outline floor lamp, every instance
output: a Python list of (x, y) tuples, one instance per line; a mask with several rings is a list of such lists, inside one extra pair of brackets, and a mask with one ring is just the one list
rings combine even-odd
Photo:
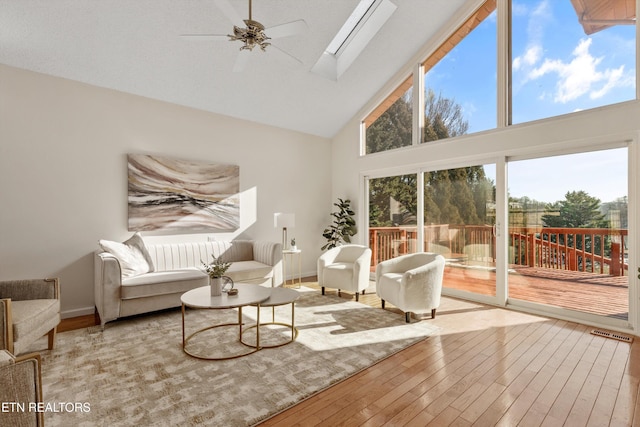
[(286, 250), (288, 246), (287, 241), (287, 227), (295, 227), (295, 214), (291, 213), (274, 213), (274, 227), (283, 229), (283, 234), (282, 249)]

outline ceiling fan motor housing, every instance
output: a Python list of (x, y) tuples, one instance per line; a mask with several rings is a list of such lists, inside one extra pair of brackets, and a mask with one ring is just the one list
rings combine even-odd
[(254, 46), (259, 46), (264, 52), (266, 47), (271, 44), (267, 41), (271, 39), (264, 33), (265, 27), (260, 23), (250, 19), (244, 20), (247, 28), (241, 28), (237, 26), (234, 26), (234, 34), (227, 36), (233, 41), (239, 40), (245, 44), (239, 50), (253, 50)]

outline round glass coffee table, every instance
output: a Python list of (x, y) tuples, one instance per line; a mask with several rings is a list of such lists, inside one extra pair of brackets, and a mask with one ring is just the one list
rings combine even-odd
[[(242, 342), (243, 325), (242, 320), (242, 307), (249, 305), (257, 306), (257, 317), (256, 324), (260, 326), (260, 311), (261, 303), (270, 297), (272, 289), (258, 285), (250, 284), (236, 283), (234, 287), (238, 289), (238, 295), (229, 295), (225, 292), (220, 296), (210, 296), (210, 286), (205, 286), (188, 291), (181, 296), (182, 308), (182, 347), (184, 352), (189, 355), (196, 358), (208, 360), (226, 360), (241, 357), (255, 352), (261, 349), (260, 342), (259, 326), (256, 335), (256, 341), (255, 345), (249, 345)], [(192, 352), (188, 348), (189, 341), (199, 334), (210, 329), (226, 326), (236, 326), (239, 328), (238, 335), (238, 341), (251, 349), (249, 351), (224, 357), (212, 357)], [(238, 308), (238, 322), (230, 323), (215, 324), (198, 330), (186, 337), (185, 330), (185, 312), (187, 307), (197, 309), (225, 309)]]
[[(260, 348), (273, 348), (285, 345), (295, 341), (298, 335), (298, 330), (295, 326), (295, 314), (294, 310), (295, 306), (295, 302), (300, 296), (299, 292), (289, 288), (277, 287), (271, 289), (271, 293), (270, 297), (259, 304), (259, 307), (272, 307), (272, 318), (271, 322), (257, 322), (256, 324), (246, 327), (244, 331), (255, 328), (257, 338), (260, 334), (260, 326), (277, 325), (290, 328), (291, 332), (291, 338), (283, 342), (276, 344), (263, 344)], [(291, 304), (291, 323), (277, 322), (275, 320), (275, 307), (285, 305), (287, 304)], [(255, 347), (254, 345), (242, 341), (242, 336), (243, 332), (241, 332), (241, 342), (246, 346)]]

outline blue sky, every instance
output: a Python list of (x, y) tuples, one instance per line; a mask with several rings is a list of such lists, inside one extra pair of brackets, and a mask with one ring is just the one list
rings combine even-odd
[[(590, 35), (586, 35), (569, 0), (514, 0), (512, 21), (513, 123), (520, 123), (635, 99), (635, 27), (631, 25), (618, 25)], [(460, 104), (469, 123), (469, 133), (496, 128), (496, 20), (494, 12), (425, 76), (425, 86)], [(583, 190), (605, 202), (627, 195), (627, 160), (626, 149), (576, 155), (569, 158), (565, 156), (537, 161), (522, 162), (510, 168), (509, 193), (516, 197), (527, 196), (532, 199), (551, 202), (563, 199), (567, 191)], [(527, 171), (527, 166), (535, 170), (537, 178), (533, 179)]]
[[(628, 194), (627, 177), (628, 173), (626, 148), (613, 149), (551, 157), (510, 162), (508, 166), (508, 190), (511, 197), (520, 198), (525, 196), (531, 199), (543, 202), (554, 202), (565, 199), (566, 192), (582, 190), (604, 202), (611, 202)], [(487, 176), (495, 182), (495, 166), (484, 167)]]

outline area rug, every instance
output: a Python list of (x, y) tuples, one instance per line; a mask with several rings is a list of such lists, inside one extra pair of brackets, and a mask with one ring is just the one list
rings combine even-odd
[[(280, 347), (264, 349), (244, 357), (223, 361), (206, 361), (187, 356), (181, 348), (181, 311), (173, 310), (110, 322), (103, 333), (98, 327), (59, 333), (54, 351), (41, 351), (43, 359), (42, 374), (44, 400), (46, 404), (45, 423), (49, 426), (173, 426), (177, 425), (240, 426), (253, 425), (423, 339), (437, 330), (427, 321), (406, 324), (403, 315), (368, 306), (332, 295), (321, 296), (320, 291), (302, 288), (295, 306), (295, 323), (299, 331), (297, 341)], [(237, 343), (237, 328), (214, 328), (193, 339), (193, 350), (215, 356), (224, 356), (249, 347)], [(186, 322), (188, 333), (212, 324), (237, 321), (237, 310), (187, 310)], [(261, 344), (285, 342), (291, 334), (290, 329), (275, 326), (261, 333)], [(276, 321), (287, 323), (291, 316), (290, 305), (276, 309)], [(254, 306), (243, 309), (243, 321), (252, 324), (256, 315)], [(271, 320), (271, 309), (262, 308), (261, 322)], [(246, 342), (255, 342), (255, 328), (243, 336)]]

